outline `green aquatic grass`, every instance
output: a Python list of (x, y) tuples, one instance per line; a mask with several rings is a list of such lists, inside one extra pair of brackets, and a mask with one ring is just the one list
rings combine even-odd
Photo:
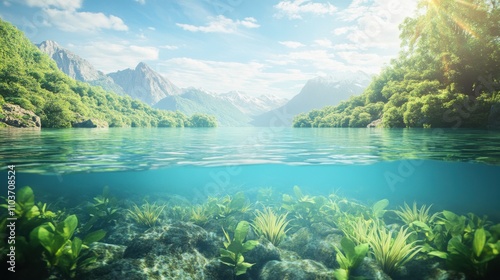
[(358, 217), (347, 214), (339, 220), (339, 224), (341, 229), (344, 233), (347, 236), (351, 239), (357, 244), (362, 244), (367, 243), (370, 236), (371, 231), (374, 226), (374, 221), (370, 219), (366, 220), (362, 217)]
[(200, 225), (204, 225), (209, 220), (210, 216), (210, 215), (206, 208), (202, 205), (196, 205), (191, 209), (191, 213), (190, 220), (191, 221), (196, 224)]
[(432, 206), (431, 204), (428, 208), (425, 204), (418, 208), (416, 202), (414, 202), (412, 208), (405, 202), (403, 207), (400, 207), (400, 210), (395, 210), (394, 213), (404, 222), (408, 225), (415, 222), (420, 222), (428, 225), (434, 221), (440, 213), (436, 213), (432, 215), (429, 214), (430, 209)]
[(156, 203), (151, 204), (146, 201), (140, 208), (134, 203), (131, 209), (127, 209), (130, 217), (136, 222), (141, 225), (147, 226), (148, 227), (152, 227), (157, 224), (159, 217), (163, 211), (166, 205), (156, 205)]
[(273, 245), (278, 246), (285, 237), (288, 229), (286, 229), (288, 224), (287, 217), (288, 213), (283, 214), (279, 215), (275, 214), (270, 208), (266, 208), (262, 211), (256, 210), (256, 216), (252, 224), (252, 226), (258, 234), (263, 236), (270, 241)]
[(390, 275), (394, 273), (397, 269), (412, 259), (418, 253), (422, 250), (422, 246), (416, 245), (417, 241), (409, 242), (407, 241), (412, 234), (412, 232), (408, 233), (408, 228), (400, 228), (395, 237), (392, 236), (392, 232), (381, 226), (373, 226), (368, 237), (368, 242), (372, 250), (373, 255), (375, 259), (381, 267), (383, 271)]

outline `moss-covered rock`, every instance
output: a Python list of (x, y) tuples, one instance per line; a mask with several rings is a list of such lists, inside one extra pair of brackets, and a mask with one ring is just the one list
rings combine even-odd
[(31, 127), (34, 128), (41, 128), (41, 122), (40, 118), (34, 112), (21, 108), (20, 106), (8, 103), (4, 103), (1, 107), (0, 114), (0, 122), (7, 126), (23, 128)]
[(267, 262), (274, 260), (280, 260), (280, 251), (269, 241), (266, 238), (262, 237), (259, 240), (259, 244), (245, 254), (245, 260), (246, 262), (254, 264), (250, 269), (249, 272), (251, 276), (256, 277), (258, 276), (261, 270)]
[(259, 279), (263, 280), (286, 279), (293, 280), (298, 279), (305, 280), (334, 279), (332, 270), (328, 270), (325, 266), (318, 262), (311, 260), (307, 260), (287, 261), (271, 261), (266, 264), (263, 268), (261, 273)]
[(284, 241), (281, 245), (282, 248), (295, 252), (303, 259), (313, 259), (320, 262), (330, 268), (335, 268), (337, 265), (335, 258), (336, 254), (335, 246), (340, 247), (340, 241), (342, 237), (342, 234), (333, 229), (329, 228), (325, 228), (321, 231), (317, 231), (312, 228), (300, 228), (298, 231), (291, 235), (289, 239)]
[(206, 266), (218, 256), (218, 250), (222, 245), (222, 241), (213, 234), (194, 224), (181, 222), (170, 225), (151, 228), (130, 241), (123, 253), (123, 258), (115, 259), (109, 262), (101, 262), (83, 275), (81, 279), (212, 279), (206, 275), (215, 275), (224, 274), (225, 267)]

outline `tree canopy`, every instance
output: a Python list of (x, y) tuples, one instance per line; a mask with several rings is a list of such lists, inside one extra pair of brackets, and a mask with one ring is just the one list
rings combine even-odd
[[(42, 127), (62, 128), (67, 127), (80, 120), (93, 118), (108, 122), (110, 127), (120, 127), (124, 126), (141, 127), (155, 126), (168, 127), (181, 127), (198, 126), (199, 115), (190, 118), (181, 113), (155, 109), (146, 104), (128, 97), (120, 96), (112, 92), (106, 92), (101, 87), (91, 86), (85, 83), (73, 80), (58, 69), (54, 61), (48, 56), (39, 51), (19, 30), (9, 23), (0, 19), (0, 102), (13, 103), (33, 112), (41, 118)], [(216, 126), (217, 124), (213, 117), (202, 115), (201, 116), (211, 121), (204, 122), (202, 126)]]
[(405, 19), (400, 28), (401, 49), (399, 56), (395, 59), (376, 76), (362, 95), (353, 97), (334, 107), (327, 107), (296, 116), (293, 123), (294, 127), (364, 127), (373, 121), (380, 119), (384, 127), (486, 127), (491, 105), (500, 103), (500, 6), (499, 0), (420, 0), (415, 17)]

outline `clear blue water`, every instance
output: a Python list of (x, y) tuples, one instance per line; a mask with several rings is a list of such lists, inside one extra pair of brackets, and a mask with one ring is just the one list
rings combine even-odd
[(244, 190), (251, 195), (260, 187), (271, 187), (290, 192), (294, 185), (299, 185), (303, 191), (312, 194), (326, 194), (336, 191), (349, 197), (367, 202), (388, 198), (394, 207), (404, 202), (433, 203), (435, 210), (445, 209), (466, 213), (488, 214), (491, 219), (500, 219), (500, 133), (480, 130), (396, 129), (315, 129), (267, 128), (164, 129), (154, 128), (147, 129), (129, 128), (125, 129), (77, 129), (47, 130), (0, 129), (0, 156), (2, 163), (2, 178), (8, 162), (16, 164), (18, 186), (29, 185), (42, 191), (59, 192), (63, 195), (76, 196), (99, 193), (104, 186), (127, 193), (153, 194), (162, 192), (181, 195), (193, 201), (203, 201), (206, 197)]

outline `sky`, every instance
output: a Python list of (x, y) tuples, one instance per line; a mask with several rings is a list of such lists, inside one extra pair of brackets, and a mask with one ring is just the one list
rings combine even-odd
[(333, 0), (329, 1), (311, 0), (91, 0), (0, 0), (0, 17), (16, 26), (25, 33), (33, 43), (52, 40), (92, 63), (97, 69), (107, 73), (134, 67), (142, 61), (180, 87), (194, 87), (217, 93), (222, 93), (236, 90), (255, 96), (269, 94), (289, 98), (298, 93), (305, 82), (313, 77), (360, 71), (375, 75), (398, 54), (400, 43), (398, 26), (405, 18), (415, 15), (416, 0)]

